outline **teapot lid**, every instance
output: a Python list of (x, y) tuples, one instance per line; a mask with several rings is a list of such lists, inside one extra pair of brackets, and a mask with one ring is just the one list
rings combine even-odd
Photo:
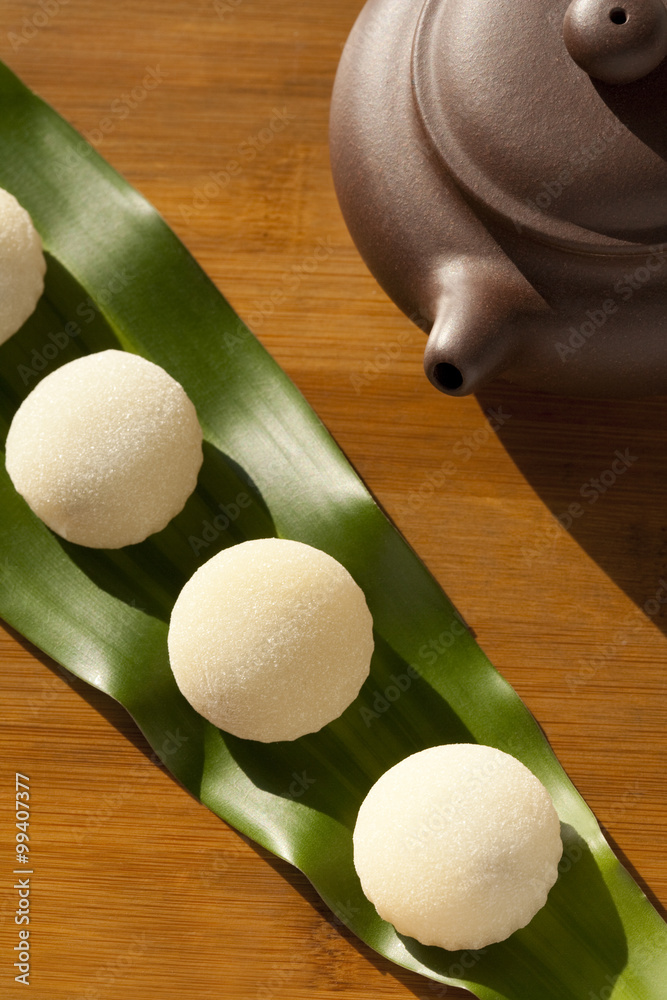
[[(415, 36), (412, 57), (414, 93), (420, 116), (436, 151), (464, 193), (520, 230), (527, 229), (541, 240), (595, 253), (614, 253), (667, 239), (667, 130), (664, 117), (667, 98), (667, 10), (661, 0), (571, 0), (523, 0), (425, 0)], [(626, 57), (634, 43), (635, 57), (620, 60), (628, 81), (607, 83), (589, 73), (603, 74), (610, 65), (609, 77), (617, 79), (618, 53)], [(652, 23), (651, 53), (644, 56), (650, 43), (643, 41), (641, 18)]]

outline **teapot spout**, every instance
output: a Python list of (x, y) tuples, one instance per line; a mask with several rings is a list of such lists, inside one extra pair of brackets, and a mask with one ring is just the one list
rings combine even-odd
[(545, 311), (549, 308), (541, 297), (507, 261), (469, 259), (458, 262), (447, 270), (433, 325), (427, 343), (424, 356), (424, 368), (429, 381), (444, 394), (464, 396), (475, 392), (510, 367), (518, 350), (519, 340), (516, 320), (521, 313)]

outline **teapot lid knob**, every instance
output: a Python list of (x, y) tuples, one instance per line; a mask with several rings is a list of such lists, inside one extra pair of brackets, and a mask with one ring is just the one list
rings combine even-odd
[(565, 14), (563, 25), (563, 35), (566, 47), (573, 61), (593, 78), (608, 84), (625, 84), (641, 79), (657, 67), (667, 55), (667, 9), (661, 0), (572, 0)]

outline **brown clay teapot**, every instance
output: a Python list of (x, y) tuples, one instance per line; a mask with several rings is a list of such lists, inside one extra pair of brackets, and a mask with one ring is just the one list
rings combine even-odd
[(638, 395), (667, 392), (667, 7), (659, 0), (370, 0), (361, 12), (343, 52), (332, 98), (330, 141), (334, 183), (348, 227), (370, 270), (401, 309), (429, 333), (424, 362), (429, 380), (445, 393), (465, 396), (498, 376), (528, 387), (574, 395)]

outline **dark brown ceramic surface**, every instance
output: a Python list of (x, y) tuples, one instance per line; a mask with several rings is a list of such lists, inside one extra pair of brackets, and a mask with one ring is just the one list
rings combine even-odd
[(438, 388), (460, 396), (499, 376), (533, 388), (584, 395), (636, 395), (667, 390), (667, 59), (667, 12), (661, 0), (631, 0), (623, 5), (597, 0), (535, 0), (520, 6), (507, 0), (370, 0), (360, 15), (341, 59), (332, 101), (331, 143), (333, 175), (346, 222), (369, 268), (400, 307), (429, 334), (425, 357), (426, 374)]

